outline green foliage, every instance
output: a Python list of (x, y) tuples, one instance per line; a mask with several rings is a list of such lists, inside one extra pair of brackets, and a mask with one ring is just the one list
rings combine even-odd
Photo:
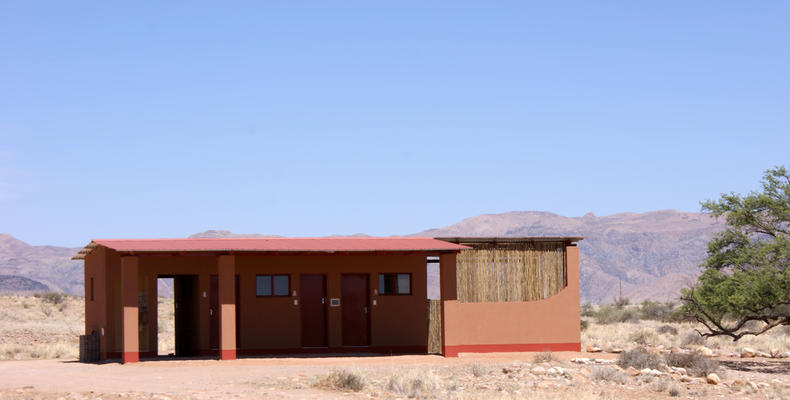
[(582, 317), (591, 317), (595, 316), (595, 310), (594, 306), (590, 303), (589, 302), (582, 305), (581, 304), (581, 308), (580, 312)]
[(621, 309), (630, 304), (630, 300), (627, 298), (623, 297), (619, 297), (614, 299), (613, 305), (616, 307)]
[[(704, 269), (694, 287), (683, 291), (684, 310), (706, 326), (705, 336), (727, 335), (737, 340), (746, 335), (759, 335), (777, 326), (790, 324), (790, 175), (783, 166), (767, 170), (762, 181), (762, 192), (753, 192), (745, 196), (734, 194), (722, 194), (718, 201), (707, 201), (702, 203), (703, 210), (716, 217), (725, 216), (728, 228), (714, 236), (708, 244), (707, 258), (702, 265)], [(751, 321), (762, 321), (761, 328), (753, 329), (747, 324)]]
[(607, 324), (627, 322), (640, 322), (638, 310), (630, 307), (619, 307), (616, 305), (601, 305), (595, 315), (596, 323), (601, 324)]

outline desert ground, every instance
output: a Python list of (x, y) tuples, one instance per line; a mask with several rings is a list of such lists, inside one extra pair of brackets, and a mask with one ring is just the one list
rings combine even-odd
[[(599, 325), (593, 319), (582, 334), (582, 352), (463, 354), (457, 359), (434, 355), (382, 356), (349, 355), (339, 356), (246, 358), (233, 361), (161, 359), (126, 365), (116, 363), (84, 364), (76, 361), (84, 308), (82, 298), (50, 295), (0, 297), (0, 371), (0, 399), (145, 399), (360, 398), (547, 399), (692, 398), (790, 399), (790, 358), (782, 358), (790, 349), (790, 330), (780, 329), (760, 337), (745, 339), (737, 343), (721, 338), (702, 340), (693, 336), (695, 324), (643, 320)], [(165, 338), (172, 337), (172, 325), (167, 324), (172, 302), (163, 298), (160, 302), (160, 314), (163, 318), (160, 334)], [(165, 340), (159, 352), (165, 354), (172, 348), (172, 342)]]

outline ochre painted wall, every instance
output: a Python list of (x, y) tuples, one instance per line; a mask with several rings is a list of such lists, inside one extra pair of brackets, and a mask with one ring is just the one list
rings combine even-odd
[(444, 356), (455, 356), (460, 352), (533, 351), (553, 350), (558, 351), (580, 351), (579, 263), (578, 258), (578, 248), (574, 246), (566, 246), (566, 254), (568, 285), (559, 293), (547, 299), (528, 302), (510, 302), (460, 303), (455, 300), (444, 300)]
[[(301, 255), (234, 255), (234, 273), (240, 277), (240, 312), (239, 353), (244, 354), (265, 353), (271, 351), (292, 351), (301, 349), (301, 328), (299, 274), (325, 274), (327, 279), (327, 298), (341, 298), (341, 274), (365, 274), (369, 276), (369, 309), (371, 348), (383, 351), (426, 351), (428, 333), (426, 254), (340, 254), (318, 255), (305, 254)], [(156, 329), (157, 314), (156, 277), (162, 275), (197, 275), (200, 294), (199, 309), (199, 346), (202, 353), (215, 354), (209, 347), (209, 328), (210, 276), (218, 273), (218, 256), (158, 255), (138, 255), (138, 303), (147, 306), (140, 309), (139, 351), (143, 357), (156, 355), (157, 344)], [(111, 358), (120, 357), (122, 350), (121, 259), (118, 253), (100, 246), (86, 258), (86, 276), (94, 276), (94, 298), (105, 301), (86, 302), (86, 332), (105, 327), (105, 335), (102, 339), (102, 351)], [(377, 296), (379, 272), (412, 274), (412, 294), (405, 296)], [(255, 276), (261, 274), (290, 275), (290, 292), (288, 297), (256, 297)], [(328, 337), (329, 351), (342, 350), (342, 330), (341, 307), (327, 307)], [(101, 303), (107, 305), (103, 313)], [(106, 275), (101, 277), (100, 270)]]

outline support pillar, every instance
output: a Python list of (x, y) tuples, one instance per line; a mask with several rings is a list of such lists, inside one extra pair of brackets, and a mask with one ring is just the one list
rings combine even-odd
[(121, 258), (121, 302), (123, 310), (122, 321), (122, 363), (130, 363), (139, 361), (139, 332), (138, 309), (138, 276), (139, 264), (138, 257), (134, 256), (125, 256)]
[[(566, 247), (566, 263), (567, 285), (566, 289), (574, 299), (568, 303), (573, 307), (572, 313), (574, 321), (580, 321), (580, 277), (579, 254), (579, 248), (575, 245), (571, 244)], [(575, 351), (581, 351), (581, 334), (580, 323), (574, 324), (574, 336), (577, 344), (579, 343), (578, 348), (572, 349)]]
[(457, 357), (457, 354), (449, 354), (446, 350), (447, 324), (445, 320), (445, 302), (457, 300), (456, 260), (456, 253), (440, 254), (440, 283), (441, 327), (441, 342), (442, 354), (446, 357)]
[(220, 351), (220, 360), (231, 360), (236, 359), (236, 323), (235, 319), (236, 315), (235, 308), (235, 257), (231, 255), (220, 255), (218, 258), (218, 283), (219, 317), (220, 327), (219, 331)]

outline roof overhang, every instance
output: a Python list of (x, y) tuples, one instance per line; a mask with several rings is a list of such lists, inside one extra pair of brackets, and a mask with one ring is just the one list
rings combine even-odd
[(148, 253), (163, 254), (167, 253), (182, 254), (231, 253), (333, 253), (421, 252), (426, 253), (459, 252), (469, 247), (459, 244), (430, 238), (412, 237), (337, 237), (308, 238), (281, 238), (196, 238), (174, 239), (94, 239), (74, 256), (74, 260), (83, 259), (97, 247), (102, 246), (120, 252), (133, 254)]
[(552, 243), (557, 243), (574, 244), (584, 239), (579, 236), (538, 236), (536, 237), (436, 237), (436, 239), (452, 243), (464, 245), (468, 246), (483, 245), (510, 244)]

